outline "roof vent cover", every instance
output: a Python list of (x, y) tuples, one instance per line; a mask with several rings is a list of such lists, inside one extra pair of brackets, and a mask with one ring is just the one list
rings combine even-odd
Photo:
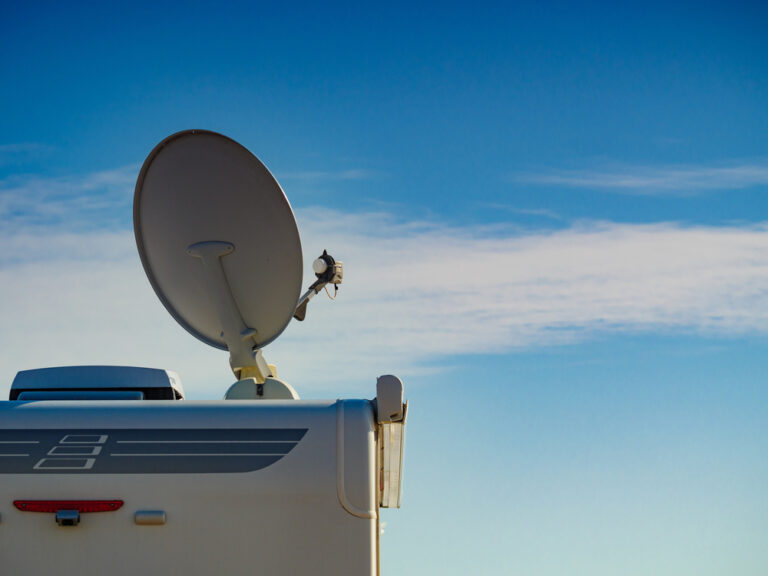
[(107, 400), (120, 399), (170, 400), (185, 398), (180, 378), (174, 371), (139, 367), (105, 366), (67, 366), (27, 370), (18, 372), (11, 387), (9, 400), (74, 400), (103, 399)]

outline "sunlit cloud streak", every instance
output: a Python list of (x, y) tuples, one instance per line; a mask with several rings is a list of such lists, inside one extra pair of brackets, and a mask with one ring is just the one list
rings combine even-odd
[(516, 183), (532, 185), (612, 191), (631, 194), (640, 194), (655, 195), (659, 194), (688, 195), (718, 190), (734, 190), (768, 185), (768, 159), (758, 161), (733, 163), (729, 165), (674, 165), (662, 166), (616, 165), (607, 167), (570, 170), (554, 170), (534, 172), (517, 172), (509, 176), (510, 180)]
[(289, 171), (275, 173), (280, 180), (315, 181), (351, 181), (368, 180), (374, 178), (380, 174), (371, 170), (355, 168), (356, 169), (347, 169), (335, 171)]
[[(326, 248), (345, 263), (345, 281), (334, 303), (320, 295), (311, 303), (305, 323), (293, 322), (280, 339), (265, 349), (267, 359), (278, 364), (281, 375), (306, 394), (359, 390), (370, 394), (375, 376), (388, 371), (407, 375), (439, 370), (464, 354), (506, 354), (543, 347), (565, 345), (609, 334), (636, 333), (688, 333), (715, 336), (763, 333), (768, 329), (768, 227), (687, 227), (672, 223), (649, 225), (590, 222), (555, 231), (509, 231), (401, 221), (386, 213), (353, 214), (319, 209), (307, 209), (297, 212), (305, 257), (305, 284), (309, 284), (311, 260)], [(225, 353), (208, 348), (177, 326), (155, 297), (144, 275), (129, 231), (56, 232), (28, 235), (2, 230), (0, 244), (18, 251), (23, 243), (26, 257), (0, 260), (0, 296), (4, 326), (0, 331), (0, 377), (8, 383), (17, 370), (36, 366), (85, 363), (130, 364), (166, 367), (180, 371), (192, 397), (219, 396), (231, 381)]]
[(91, 229), (108, 227), (118, 222), (130, 222), (133, 191), (139, 168), (136, 164), (115, 169), (96, 172), (81, 176), (71, 176), (55, 178), (47, 178), (30, 175), (21, 175), (0, 181), (0, 221), (5, 229), (23, 230), (40, 226), (73, 229)]

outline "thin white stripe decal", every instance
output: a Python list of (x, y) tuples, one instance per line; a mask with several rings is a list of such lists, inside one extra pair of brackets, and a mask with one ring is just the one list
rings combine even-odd
[(156, 453), (152, 454), (132, 453), (119, 453), (115, 454), (111, 454), (108, 456), (119, 457), (125, 456), (134, 457), (157, 457), (161, 456), (165, 457), (170, 456), (182, 456), (189, 457), (202, 456), (209, 457), (213, 456), (220, 457), (245, 456), (273, 456), (282, 458), (285, 454), (265, 453), (235, 453), (231, 454), (209, 453), (192, 453), (188, 454), (184, 453), (172, 453), (162, 454)]
[(39, 444), (39, 441), (0, 441), (0, 444)]
[(201, 444), (205, 443), (218, 444), (236, 444), (240, 443), (249, 444), (276, 443), (291, 443), (295, 444), (297, 440), (155, 440), (149, 441), (117, 440), (116, 444)]

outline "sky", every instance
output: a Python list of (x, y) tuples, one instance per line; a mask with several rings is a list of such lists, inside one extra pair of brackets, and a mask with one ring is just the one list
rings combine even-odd
[(1, 3), (0, 18), (0, 374), (7, 388), (18, 370), (68, 364), (140, 365), (177, 370), (190, 399), (219, 399), (232, 381), (225, 352), (208, 348), (177, 325), (156, 298), (141, 268), (132, 233), (132, 196), (140, 165), (157, 142), (180, 129), (203, 128), (229, 135), (257, 155), (278, 179), (292, 204), (301, 232), (307, 285), (312, 260), (325, 248), (345, 263), (345, 279), (337, 300), (314, 299), (304, 323), (293, 323), (263, 353), (304, 398), (373, 397), (378, 374), (400, 374), (409, 400), (403, 508), (383, 512), (382, 562), (383, 574), (656, 575), (765, 575), (768, 564), (768, 387), (768, 34), (768, 10), (758, 2), (634, 3), (302, 3), (156, 3)]

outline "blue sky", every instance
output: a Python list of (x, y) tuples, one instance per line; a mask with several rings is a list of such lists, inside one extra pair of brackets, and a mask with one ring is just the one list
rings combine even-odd
[(758, 3), (487, 4), (469, 3), (278, 5), (135, 2), (122, 4), (46, 3), (0, 5), (0, 303), (0, 372), (8, 383), (19, 369), (69, 363), (124, 363), (175, 368), (194, 399), (218, 398), (230, 382), (225, 357), (186, 335), (156, 301), (136, 256), (131, 227), (132, 190), (142, 161), (156, 143), (172, 132), (195, 127), (220, 131), (244, 144), (265, 162), (282, 184), (297, 213), (307, 263), (325, 247), (346, 262), (346, 280), (337, 302), (314, 302), (306, 323), (293, 325), (264, 353), (304, 397), (371, 396), (378, 373), (401, 373), (413, 406), (408, 430), (404, 508), (384, 513), (383, 573), (424, 574), (763, 574), (768, 561), (768, 426), (765, 422), (768, 309), (768, 11)]

